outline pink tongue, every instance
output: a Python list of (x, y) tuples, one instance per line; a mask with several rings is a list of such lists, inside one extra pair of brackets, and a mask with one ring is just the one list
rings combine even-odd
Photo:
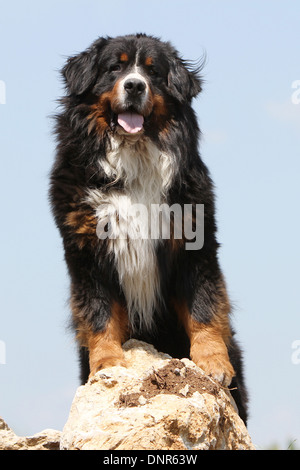
[(143, 127), (144, 118), (143, 116), (136, 113), (126, 112), (127, 113), (122, 113), (118, 115), (118, 122), (120, 126), (122, 126), (125, 131), (129, 133), (136, 133), (140, 131)]

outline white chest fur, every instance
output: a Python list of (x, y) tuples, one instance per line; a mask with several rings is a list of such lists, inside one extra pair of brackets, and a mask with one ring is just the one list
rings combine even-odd
[[(160, 300), (160, 281), (155, 251), (159, 240), (151, 238), (151, 228), (149, 222), (149, 217), (151, 213), (151, 205), (164, 203), (175, 169), (175, 161), (172, 156), (160, 151), (150, 139), (142, 137), (130, 140), (121, 136), (117, 136), (112, 139), (106, 159), (100, 163), (105, 173), (116, 181), (121, 180), (124, 185), (124, 189), (116, 189), (112, 187), (104, 191), (100, 189), (89, 191), (87, 201), (94, 209), (99, 222), (97, 226), (104, 227), (105, 223), (109, 224), (108, 244), (110, 252), (114, 254), (115, 261), (120, 283), (126, 299), (130, 324), (137, 328), (141, 326), (151, 329), (154, 310)], [(135, 218), (132, 208), (138, 204), (142, 207), (139, 216)]]

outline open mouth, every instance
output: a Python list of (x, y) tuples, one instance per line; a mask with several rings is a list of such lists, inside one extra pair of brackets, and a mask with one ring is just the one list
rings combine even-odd
[(144, 116), (135, 112), (127, 111), (121, 113), (117, 115), (117, 121), (120, 126), (128, 133), (133, 134), (140, 132), (143, 128), (144, 120)]

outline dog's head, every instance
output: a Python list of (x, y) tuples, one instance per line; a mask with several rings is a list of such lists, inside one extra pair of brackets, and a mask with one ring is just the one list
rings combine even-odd
[(90, 110), (88, 116), (90, 132), (94, 127), (102, 134), (109, 130), (116, 130), (124, 134), (141, 134), (146, 130), (155, 127), (163, 127), (170, 117), (170, 109), (175, 106), (183, 106), (190, 103), (192, 99), (201, 91), (201, 80), (198, 74), (199, 70), (192, 70), (188, 63), (180, 58), (176, 50), (168, 43), (163, 42), (158, 39), (142, 34), (113, 38), (101, 38), (94, 42), (87, 50), (76, 56), (69, 58), (62, 71), (69, 94), (76, 98), (76, 102), (89, 104)]

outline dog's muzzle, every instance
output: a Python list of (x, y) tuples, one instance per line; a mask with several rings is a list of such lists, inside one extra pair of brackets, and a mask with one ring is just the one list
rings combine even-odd
[(132, 134), (140, 132), (143, 128), (144, 121), (144, 117), (149, 114), (148, 106), (147, 105), (149, 93), (149, 87), (144, 77), (138, 73), (130, 73), (119, 83), (120, 104), (124, 111), (118, 113), (118, 124), (128, 133)]

